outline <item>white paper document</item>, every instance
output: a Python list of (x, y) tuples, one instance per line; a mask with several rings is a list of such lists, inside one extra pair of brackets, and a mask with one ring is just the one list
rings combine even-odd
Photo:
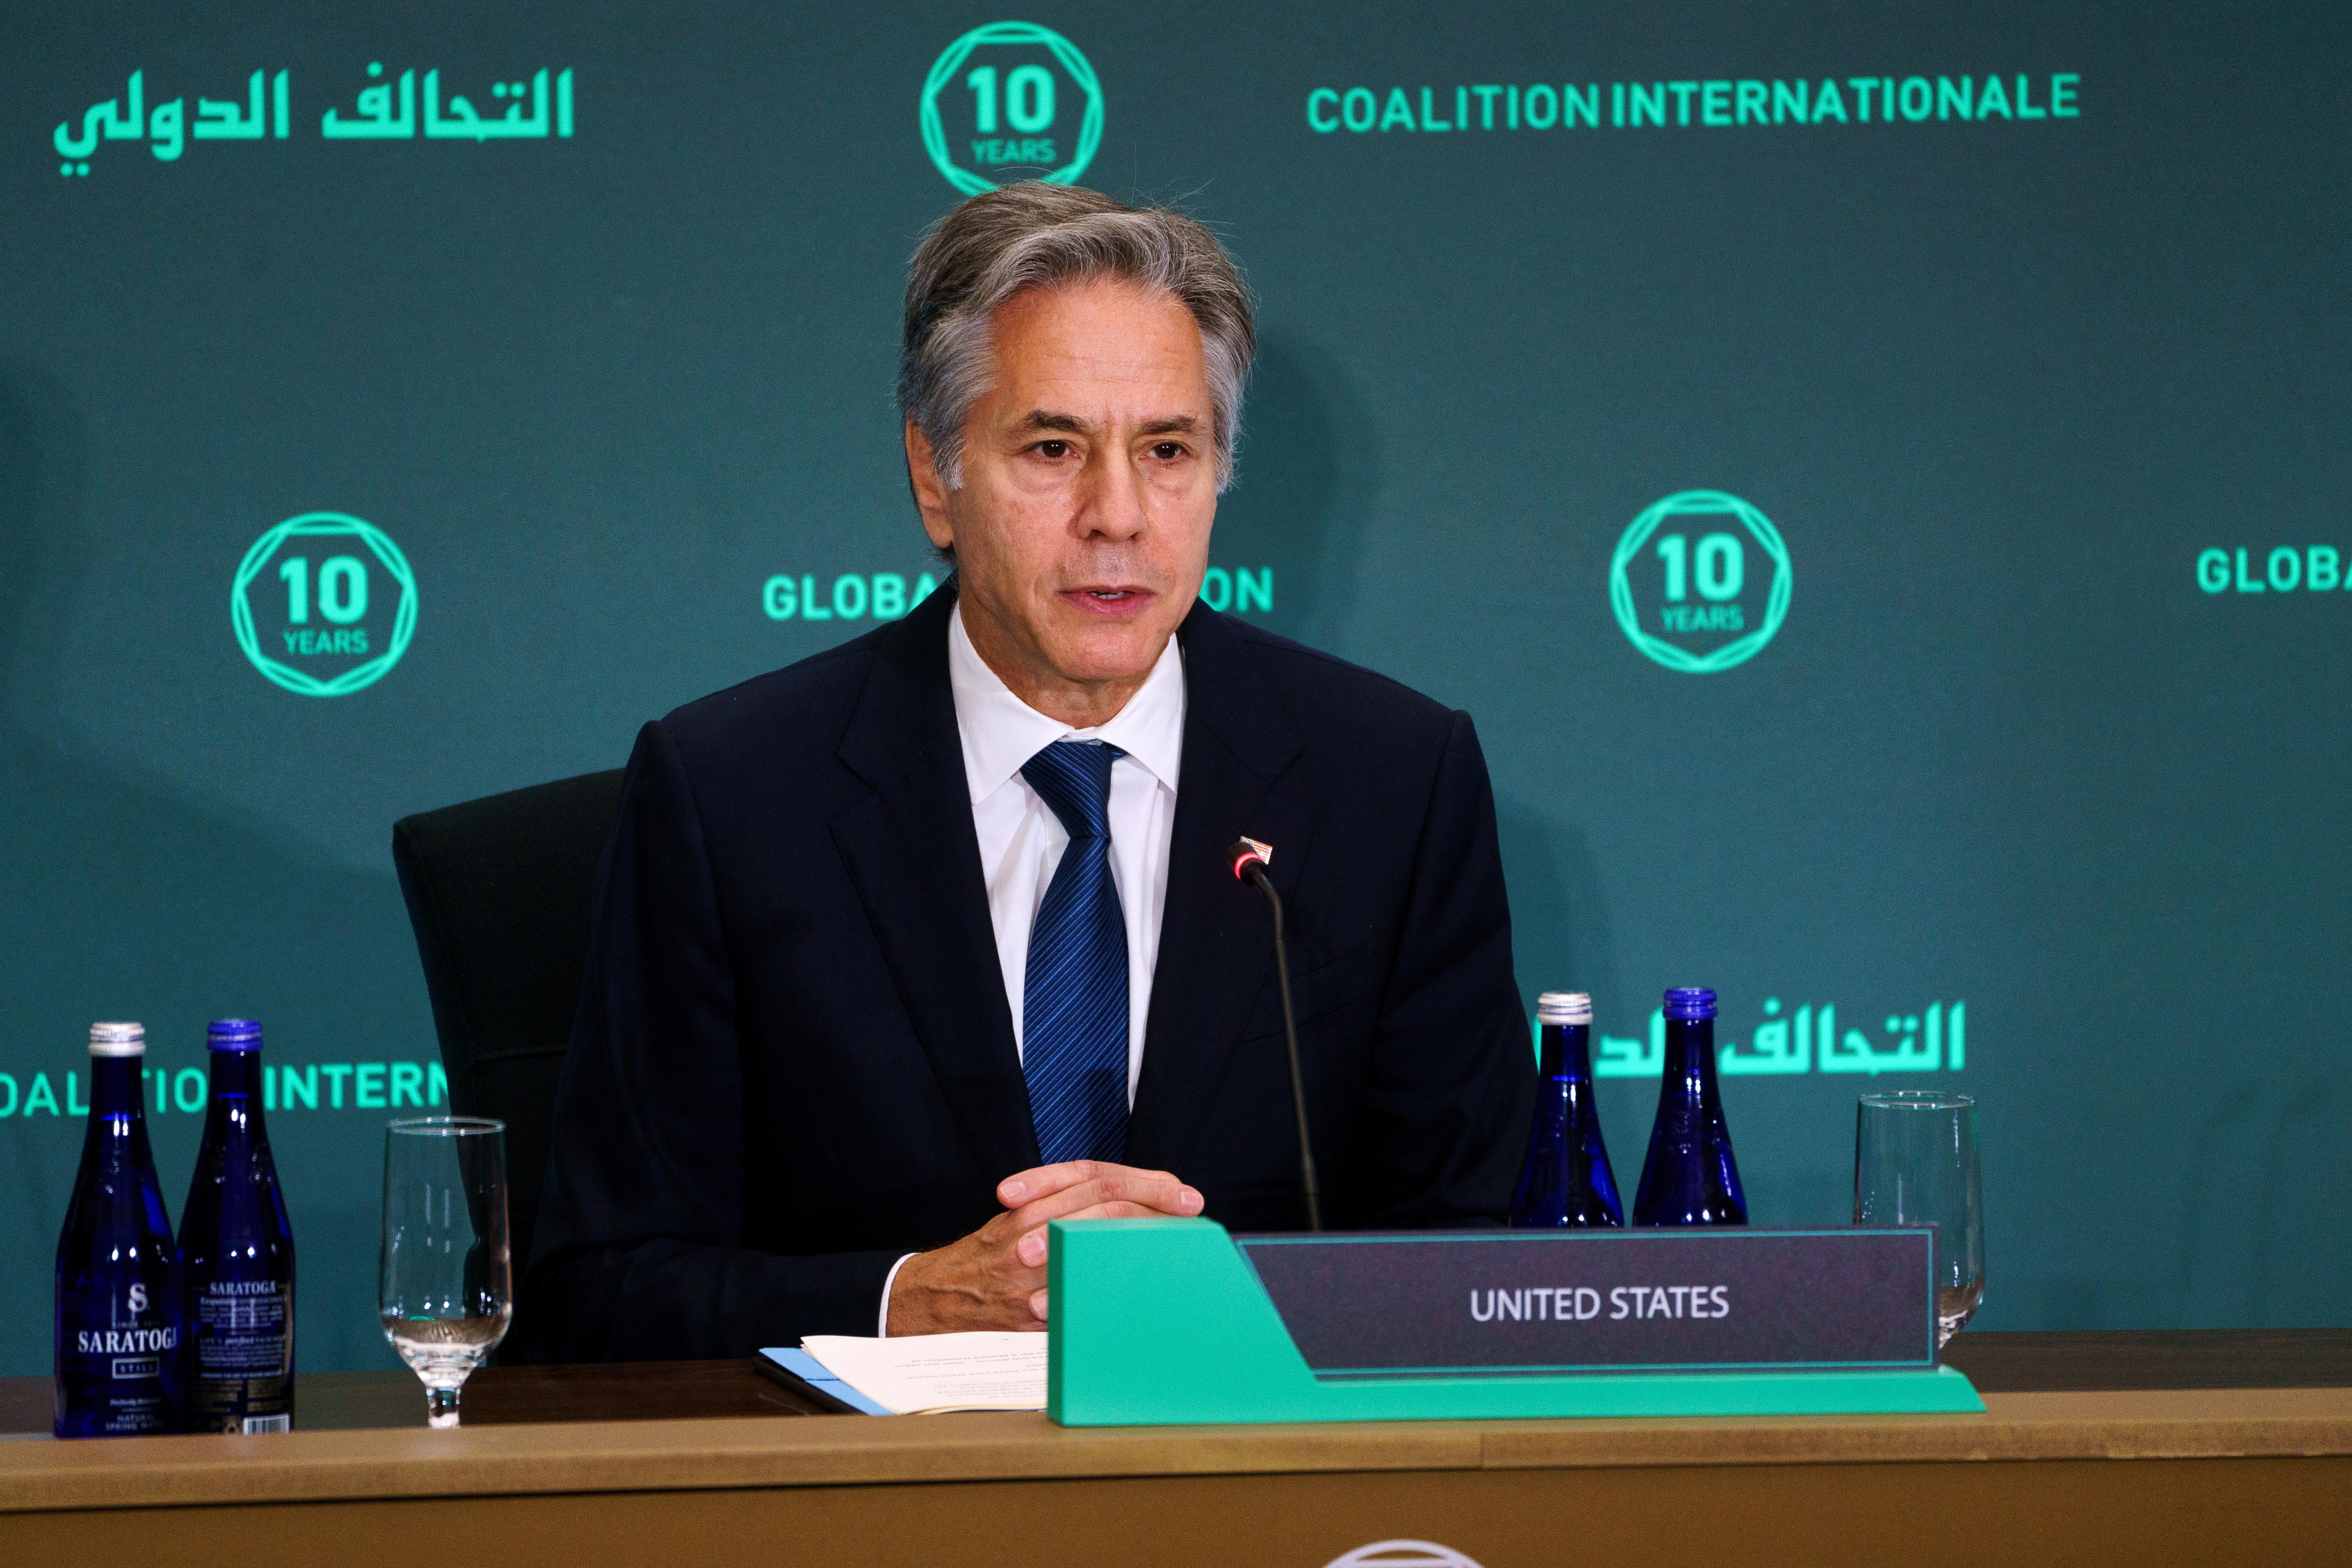
[(1047, 1393), (1047, 1335), (1040, 1332), (961, 1332), (883, 1339), (845, 1336), (810, 1336), (802, 1340), (802, 1349), (843, 1381), (898, 1415), (961, 1410), (1043, 1410)]

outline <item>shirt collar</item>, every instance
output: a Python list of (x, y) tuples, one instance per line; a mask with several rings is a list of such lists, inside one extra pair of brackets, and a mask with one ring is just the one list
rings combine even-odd
[(1092, 730), (1076, 730), (1034, 710), (1017, 697), (979, 654), (966, 631), (960, 602), (951, 612), (949, 632), (950, 683), (971, 799), (976, 804), (993, 795), (1045, 746), (1062, 740), (1102, 741), (1119, 748), (1172, 793), (1177, 788), (1187, 696), (1181, 656), (1177, 639), (1171, 635), (1142, 687), (1110, 721)]

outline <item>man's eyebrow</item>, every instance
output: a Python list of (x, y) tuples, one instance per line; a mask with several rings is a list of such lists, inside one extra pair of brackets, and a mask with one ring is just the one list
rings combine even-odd
[(1016, 430), (1050, 430), (1079, 435), (1093, 434), (1093, 426), (1074, 415), (1047, 410), (1038, 409), (1032, 411), (1014, 426)]
[[(1050, 410), (1034, 409), (1013, 426), (1016, 432), (1052, 431), (1087, 436), (1096, 434), (1094, 425), (1074, 415)], [(1137, 427), (1139, 434), (1149, 437), (1174, 434), (1192, 434), (1201, 428), (1201, 421), (1192, 415), (1173, 415), (1145, 421)]]

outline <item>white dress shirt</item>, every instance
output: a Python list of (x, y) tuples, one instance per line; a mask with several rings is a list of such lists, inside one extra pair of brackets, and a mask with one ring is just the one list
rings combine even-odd
[(1164, 900), (1186, 705), (1186, 689), (1180, 650), (1172, 636), (1143, 685), (1112, 720), (1097, 728), (1079, 731), (1039, 712), (1017, 698), (980, 656), (965, 630), (960, 604), (951, 615), (949, 635), (950, 681), (985, 883), (1017, 1050), (1023, 1039), (1026, 964), (1031, 928), (1070, 837), (1055, 815), (1020, 772), (1045, 746), (1063, 741), (1107, 742), (1126, 753), (1112, 764), (1108, 812), (1110, 867), (1121, 905), (1129, 949), (1129, 1095), (1130, 1107), (1139, 1076)]
[[(992, 920), (1017, 1049), (1022, 1048), (1027, 952), (1033, 922), (1070, 837), (1056, 816), (1021, 773), (1022, 767), (1044, 747), (1060, 741), (1108, 742), (1124, 752), (1112, 765), (1108, 807), (1110, 867), (1121, 906), (1128, 944), (1129, 1003), (1128, 1089), (1130, 1107), (1138, 1085), (1165, 896), (1187, 698), (1181, 650), (1171, 636), (1143, 685), (1113, 719), (1095, 729), (1076, 730), (1038, 711), (1015, 696), (976, 650), (965, 628), (960, 603), (950, 614), (949, 658), (953, 700)], [(887, 1335), (889, 1291), (903, 1257), (886, 1278), (877, 1333)]]

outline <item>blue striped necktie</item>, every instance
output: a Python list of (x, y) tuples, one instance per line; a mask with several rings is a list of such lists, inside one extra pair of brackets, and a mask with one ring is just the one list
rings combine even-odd
[(1122, 1157), (1127, 1129), (1129, 992), (1125, 924), (1110, 864), (1108, 812), (1111, 767), (1123, 752), (1107, 744), (1059, 741), (1043, 749), (1023, 767), (1023, 775), (1059, 819), (1070, 836), (1033, 923), (1026, 961), (1024, 1004), (1024, 1069), (1041, 1159), (1045, 1164), (1084, 1159), (1117, 1162)]

